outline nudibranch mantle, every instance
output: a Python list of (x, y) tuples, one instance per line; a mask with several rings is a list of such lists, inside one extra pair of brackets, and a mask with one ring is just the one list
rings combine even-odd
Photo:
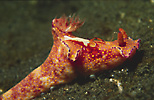
[(127, 36), (126, 32), (121, 28), (119, 28), (118, 39), (114, 41), (108, 42), (110, 41), (105, 41), (99, 38), (94, 38), (90, 40), (74, 36), (72, 33), (74, 31), (78, 28), (83, 25), (84, 22), (79, 19), (79, 17), (73, 17), (75, 16), (69, 17), (64, 16), (58, 19), (57, 18), (53, 19), (52, 24), (52, 33), (54, 42), (51, 50), (48, 57), (47, 58), (42, 65), (41, 65), (33, 71), (16, 85), (0, 96), (0, 100), (29, 100), (34, 98), (41, 93), (45, 91), (51, 87), (55, 86), (55, 85), (67, 83), (71, 81), (79, 75), (85, 75), (83, 76), (91, 75), (96, 73), (107, 69), (111, 69), (121, 64), (127, 59), (132, 57), (135, 53), (139, 46), (140, 39), (134, 40)]

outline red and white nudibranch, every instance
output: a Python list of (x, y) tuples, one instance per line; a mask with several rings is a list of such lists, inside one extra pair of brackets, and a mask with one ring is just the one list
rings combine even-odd
[(118, 39), (114, 41), (108, 42), (110, 41), (105, 41), (99, 38), (95, 38), (90, 40), (77, 37), (72, 35), (72, 31), (74, 31), (78, 28), (83, 25), (84, 22), (79, 20), (79, 18), (69, 17), (64, 16), (58, 19), (57, 18), (53, 19), (52, 24), (52, 32), (54, 43), (49, 55), (42, 65), (41, 65), (33, 71), (16, 85), (0, 96), (0, 100), (28, 100), (34, 98), (41, 93), (45, 91), (51, 87), (56, 85), (61, 84), (67, 83), (71, 81), (79, 75), (90, 75), (104, 70), (113, 68), (121, 64), (127, 59), (133, 56), (138, 48), (139, 48), (139, 45), (140, 39), (134, 40), (127, 36), (126, 32), (121, 28), (119, 28)]

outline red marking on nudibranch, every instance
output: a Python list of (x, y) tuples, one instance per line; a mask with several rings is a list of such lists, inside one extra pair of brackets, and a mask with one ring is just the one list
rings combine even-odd
[(115, 67), (121, 64), (128, 58), (132, 57), (135, 53), (139, 46), (140, 39), (136, 40), (134, 40), (127, 36), (126, 32), (121, 28), (119, 28), (118, 39), (114, 41), (108, 42), (110, 41), (105, 41), (99, 38), (95, 38), (90, 40), (77, 37), (72, 35), (72, 31), (74, 31), (81, 26), (84, 22), (80, 21), (78, 17), (74, 18), (74, 16), (72, 17), (68, 17), (64, 16), (58, 19), (57, 18), (53, 19), (52, 24), (52, 32), (54, 43), (49, 55), (43, 64), (37, 68), (32, 72), (25, 78), (20, 82), (12, 88), (0, 96), (0, 100), (28, 100), (33, 98), (40, 94), (40, 93), (45, 91), (51, 87), (55, 85), (67, 83), (71, 81), (79, 75), (77, 74), (84, 75), (91, 75), (106, 69), (110, 69)]

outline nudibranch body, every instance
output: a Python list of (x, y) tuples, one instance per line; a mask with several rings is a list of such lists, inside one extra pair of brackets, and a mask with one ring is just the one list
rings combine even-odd
[(72, 33), (74, 31), (78, 28), (83, 25), (83, 24), (82, 20), (81, 22), (78, 17), (74, 18), (75, 17), (66, 17), (64, 16), (58, 19), (57, 18), (53, 19), (52, 24), (52, 32), (54, 43), (49, 55), (43, 64), (41, 65), (33, 71), (26, 77), (20, 82), (9, 90), (0, 96), (0, 100), (28, 100), (34, 98), (41, 93), (45, 91), (51, 87), (56, 85), (61, 84), (67, 83), (71, 81), (79, 75), (91, 75), (106, 69), (110, 69), (115, 67), (121, 64), (127, 59), (133, 56), (138, 48), (139, 48), (139, 45), (140, 39), (134, 41), (134, 40), (127, 36), (126, 32), (122, 29), (121, 28), (119, 29), (118, 38), (117, 40), (111, 42), (105, 41), (99, 38), (95, 38), (90, 40), (81, 38), (79, 37), (73, 36)]

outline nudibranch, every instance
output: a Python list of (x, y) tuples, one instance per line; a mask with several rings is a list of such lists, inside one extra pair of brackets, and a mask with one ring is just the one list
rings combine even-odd
[(127, 59), (132, 57), (135, 53), (139, 46), (140, 39), (134, 40), (127, 36), (126, 32), (121, 28), (119, 28), (119, 32), (118, 35), (117, 40), (109, 42), (110, 41), (105, 41), (99, 38), (94, 38), (90, 40), (81, 38), (79, 37), (73, 36), (72, 33), (74, 31), (78, 28), (83, 25), (84, 22), (79, 19), (79, 17), (73, 17), (75, 16), (69, 17), (64, 16), (58, 19), (57, 18), (53, 19), (52, 24), (52, 32), (54, 43), (49, 55), (42, 65), (41, 65), (33, 71), (16, 85), (0, 96), (0, 100), (29, 100), (34, 98), (41, 93), (45, 91), (51, 87), (57, 85), (67, 83), (71, 81), (79, 75), (83, 75), (85, 76), (93, 74), (107, 69), (111, 69), (121, 64)]

